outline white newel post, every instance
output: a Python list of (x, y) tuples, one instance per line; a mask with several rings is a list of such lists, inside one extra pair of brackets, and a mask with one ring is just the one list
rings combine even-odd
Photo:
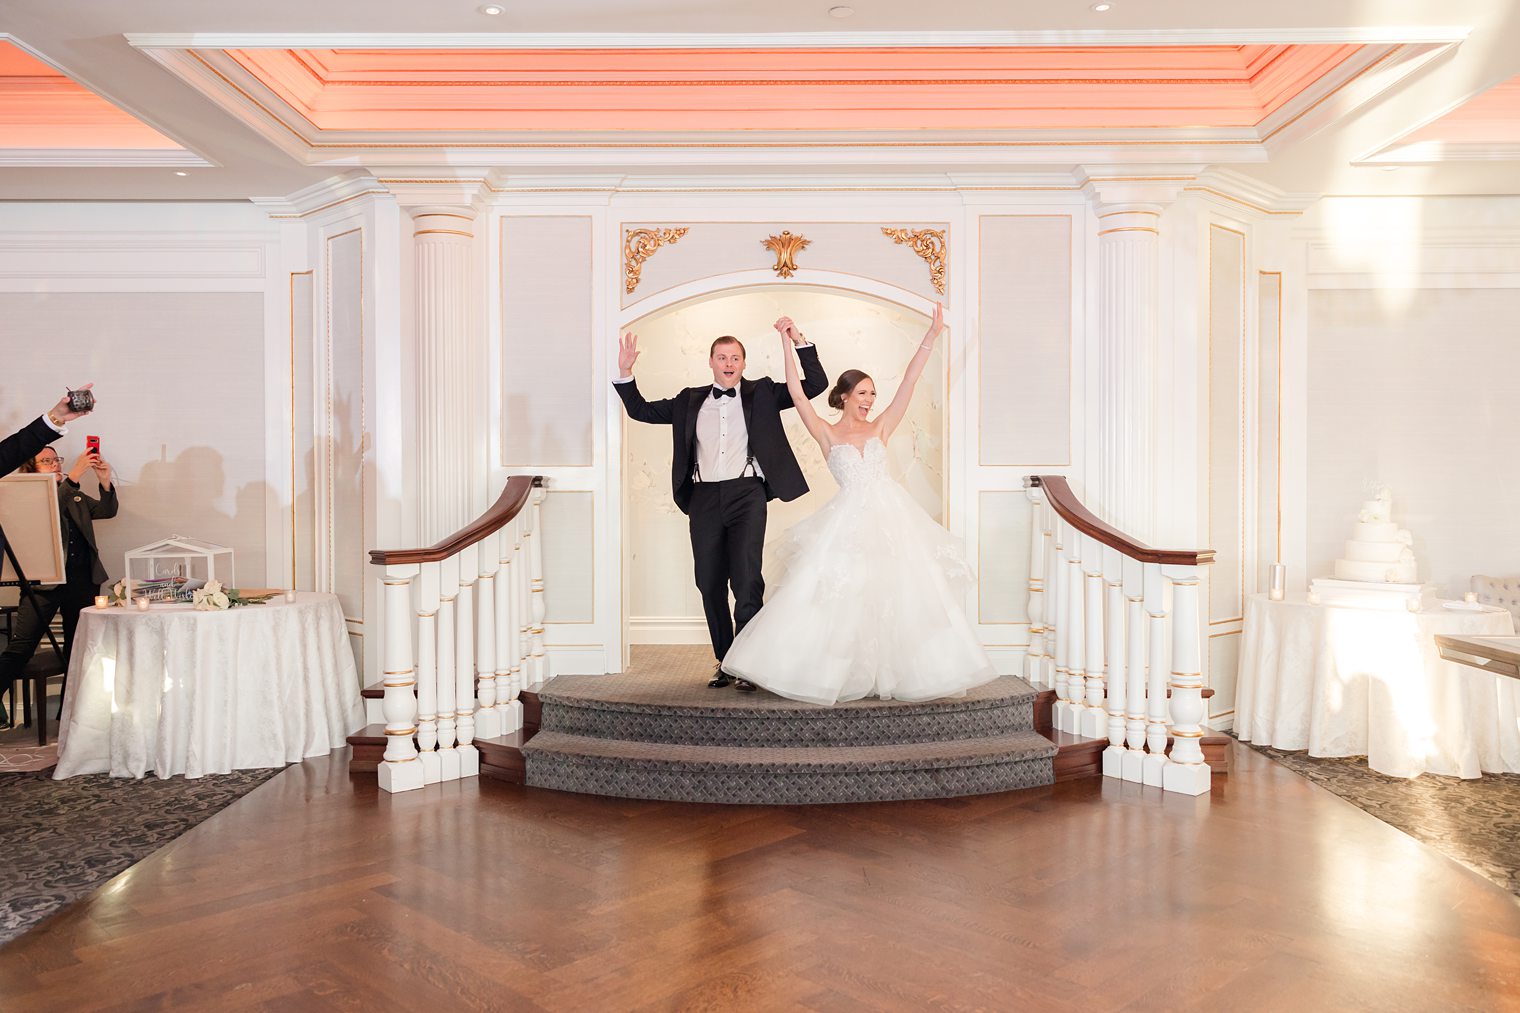
[(459, 585), (458, 576), (459, 561), (457, 555), (446, 558), (439, 563), (440, 600), (436, 626), (437, 631), (438, 736), (439, 743), (440, 780), (446, 781), (458, 779), (460, 775), (460, 760), (457, 745), (457, 714), (453, 705), (456, 665), (457, 626), (455, 617)]
[(1146, 736), (1146, 618), (1144, 602), (1144, 580), (1145, 564), (1127, 557), (1123, 561), (1123, 593), (1125, 601), (1125, 633), (1127, 679), (1125, 709), (1127, 748), (1123, 757), (1122, 776), (1125, 781), (1143, 783)]
[(1105, 546), (1089, 536), (1082, 535), (1083, 548), (1084, 610), (1086, 635), (1084, 649), (1085, 669), (1085, 705), (1079, 716), (1079, 734), (1087, 738), (1101, 738), (1107, 735), (1107, 714), (1104, 708), (1106, 671), (1104, 594), (1103, 589), (1103, 565)]
[(1155, 376), (1160, 305), (1160, 224), (1162, 212), (1180, 193), (1196, 167), (1184, 167), (1161, 175), (1152, 168), (1126, 175), (1121, 166), (1093, 166), (1084, 187), (1095, 208), (1098, 248), (1098, 417), (1100, 458), (1098, 495), (1087, 505), (1116, 527), (1141, 541), (1154, 537), (1155, 464), (1152, 456)]
[(542, 560), (542, 516), (541, 505), (546, 495), (543, 487), (534, 487), (531, 497), (531, 522), (532, 530), (529, 544), (532, 602), (532, 676), (534, 689), (540, 688), (548, 678), (545, 636), (546, 605), (544, 595), (544, 578)]
[(1031, 504), (1029, 561), (1030, 569), (1027, 615), (1030, 626), (1030, 641), (1025, 661), (1024, 672), (1026, 679), (1032, 686), (1040, 687), (1044, 674), (1044, 579), (1045, 573), (1043, 512), (1044, 496), (1040, 486), (1032, 485), (1025, 491)]
[(484, 480), (484, 460), (476, 461), (477, 429), (481, 417), (485, 353), (474, 327), (474, 210), (466, 205), (409, 207), (414, 223), (414, 294), (415, 314), (419, 523), (423, 542), (444, 538), (473, 520), (477, 488)]
[(413, 738), (416, 731), (417, 702), (414, 690), (415, 674), (413, 662), (411, 583), (419, 568), (413, 565), (387, 566), (383, 580), (384, 614), (385, 621), (382, 652), (383, 674), (383, 694), (382, 709), (386, 722), (386, 748), (378, 772), (379, 787), (389, 792), (397, 792), (423, 787), (424, 779)]
[(1201, 746), (1205, 709), (1202, 691), (1199, 598), (1199, 575), (1197, 566), (1166, 567), (1166, 575), (1171, 579), (1173, 594), (1172, 624), (1173, 644), (1170, 709), (1173, 745), (1164, 773), (1163, 786), (1167, 790), (1196, 796), (1208, 792), (1211, 786), (1211, 770), (1205, 762)]
[(1163, 773), (1166, 762), (1167, 724), (1167, 659), (1169, 640), (1168, 631), (1167, 588), (1160, 564), (1148, 563), (1144, 565), (1144, 605), (1148, 618), (1149, 651), (1147, 689), (1147, 721), (1146, 734), (1147, 752), (1144, 760), (1142, 780), (1144, 784), (1160, 787), (1163, 783)]
[(437, 620), (440, 603), (439, 586), (439, 563), (431, 562), (421, 564), (416, 593), (417, 625), (417, 699), (419, 718), (417, 739), (425, 783), (432, 784), (441, 781), (441, 760), (437, 749), (439, 742), (438, 715)]
[(500, 716), (496, 709), (496, 574), (499, 564), (497, 545), (498, 535), (494, 533), (483, 538), (478, 547), (478, 578), (476, 582), (477, 609), (475, 662), (476, 672), (476, 687), (475, 736), (480, 739), (497, 738), (502, 734)]
[(1126, 616), (1122, 583), (1125, 558), (1118, 550), (1105, 546), (1103, 550), (1103, 583), (1105, 598), (1106, 651), (1107, 667), (1107, 736), (1110, 743), (1103, 755), (1102, 768), (1105, 776), (1122, 777), (1125, 737), (1125, 712), (1128, 687), (1127, 683)]
[(474, 600), (474, 583), (478, 574), (478, 543), (462, 549), (458, 555), (459, 585), (455, 613), (456, 630), (455, 645), (455, 677), (453, 689), (456, 719), (457, 752), (459, 759), (459, 777), (471, 777), (479, 774), (479, 753), (473, 744), (475, 729)]

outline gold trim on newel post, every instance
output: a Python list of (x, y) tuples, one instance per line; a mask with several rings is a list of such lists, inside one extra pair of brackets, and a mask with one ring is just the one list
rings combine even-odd
[(761, 241), (762, 245), (776, 254), (776, 264), (772, 267), (780, 278), (790, 278), (797, 269), (794, 256), (809, 245), (811, 241), (800, 235), (795, 235), (784, 229), (779, 235), (773, 235)]
[(945, 230), (882, 227), (882, 233), (897, 243), (910, 246), (913, 252), (929, 265), (931, 281), (936, 291), (941, 295), (945, 295), (945, 276), (948, 254), (945, 238)]
[(644, 262), (663, 245), (675, 243), (689, 231), (688, 226), (657, 229), (634, 229), (626, 232), (623, 249), (625, 284), (625, 294), (632, 294), (640, 282), (641, 272)]

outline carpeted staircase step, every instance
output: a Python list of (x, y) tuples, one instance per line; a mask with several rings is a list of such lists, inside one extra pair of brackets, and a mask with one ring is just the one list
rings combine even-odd
[(542, 689), (542, 731), (594, 738), (681, 745), (784, 748), (798, 747), (864, 746), (893, 743), (934, 742), (994, 736), (1033, 729), (1036, 691), (1022, 680), (1008, 675), (958, 697), (924, 702), (868, 699), (825, 707), (792, 701), (764, 692), (740, 693), (730, 688), (714, 690), (699, 682), (673, 679), (665, 674), (632, 674), (557, 677)]
[(680, 801), (744, 804), (817, 804), (953, 797), (1051, 785), (1055, 744), (1031, 730), (1024, 729), (992, 736), (878, 745), (778, 747), (693, 745), (617, 740), (542, 730), (524, 746), (527, 785), (591, 794)]

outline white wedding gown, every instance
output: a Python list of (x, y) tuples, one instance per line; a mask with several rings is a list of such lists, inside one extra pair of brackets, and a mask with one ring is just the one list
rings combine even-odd
[(828, 454), (827, 466), (841, 488), (833, 499), (789, 530), (766, 562), (768, 601), (736, 638), (723, 661), (723, 670), (786, 698), (826, 705), (874, 696), (886, 699), (926, 700), (959, 694), (998, 677), (960, 605), (974, 576), (955, 540), (888, 474), (886, 446), (874, 436), (862, 452), (848, 444), (835, 445)]

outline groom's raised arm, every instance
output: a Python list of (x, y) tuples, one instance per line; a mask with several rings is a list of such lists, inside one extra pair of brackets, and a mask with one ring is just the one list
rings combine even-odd
[(613, 381), (614, 387), (622, 401), (628, 416), (636, 421), (652, 424), (672, 424), (674, 399), (664, 399), (653, 402), (646, 401), (641, 394), (633, 377), (633, 367), (639, 354), (636, 334), (624, 333), (619, 344), (619, 377)]

